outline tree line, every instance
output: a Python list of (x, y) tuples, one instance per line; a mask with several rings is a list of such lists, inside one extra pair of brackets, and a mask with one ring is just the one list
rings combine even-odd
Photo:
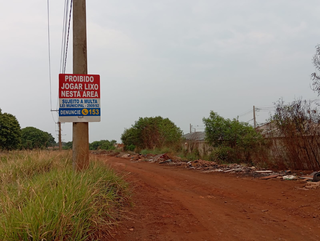
[[(89, 143), (89, 150), (115, 150), (116, 148), (117, 141), (115, 140), (110, 140), (112, 141), (106, 140), (102, 140), (98, 141), (95, 141), (91, 143)], [(63, 143), (63, 149), (66, 150), (71, 150), (73, 145), (73, 142), (71, 141), (69, 142)]]
[[(9, 113), (2, 113), (2, 110), (0, 108), (0, 150), (9, 150), (26, 149), (30, 150), (35, 149), (42, 149), (55, 146), (57, 144), (53, 136), (49, 133), (41, 130), (34, 127), (26, 127), (21, 129), (20, 125), (16, 117)], [(89, 144), (89, 150), (111, 150), (115, 149), (116, 140), (102, 140), (98, 141), (95, 141)], [(63, 143), (63, 150), (72, 149), (72, 141), (70, 142)]]
[(54, 146), (56, 143), (53, 137), (50, 133), (43, 131), (34, 127), (26, 127), (21, 129), (20, 125), (16, 117), (9, 113), (2, 113), (2, 110), (0, 108), (0, 150), (4, 150), (27, 149), (39, 149), (46, 148), (50, 146)]

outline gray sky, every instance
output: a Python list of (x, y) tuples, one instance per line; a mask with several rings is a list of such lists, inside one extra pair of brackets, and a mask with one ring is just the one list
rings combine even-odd
[[(320, 2), (315, 0), (302, 1), (294, 0), (226, 0), (222, 1), (210, 0), (164, 0), (158, 1), (136, 0), (87, 0), (88, 61), (88, 73), (101, 75), (101, 94), (102, 122), (90, 124), (90, 142), (103, 139), (115, 139), (119, 141), (124, 128), (130, 128), (139, 117), (161, 116), (171, 120), (187, 134), (189, 130), (189, 124), (202, 125), (202, 117), (208, 117), (211, 109), (226, 118), (235, 118), (240, 114), (240, 120), (245, 121), (252, 119), (252, 106), (261, 107), (269, 107), (281, 97), (286, 101), (292, 101), (296, 98), (314, 99), (318, 96), (310, 88), (310, 74), (315, 71), (311, 61), (315, 51), (315, 46), (320, 43)], [(47, 6), (45, 0), (20, 0), (10, 1), (0, 0), (0, 7), (0, 83), (0, 109), (16, 116), (22, 128), (32, 126), (56, 135), (57, 113), (51, 114), (48, 60), (47, 17)], [(52, 78), (52, 96), (53, 108), (57, 109), (57, 96), (64, 0), (50, 1), (51, 58)], [(63, 127), (63, 141), (72, 140), (71, 123), (65, 123)], [(72, 38), (68, 55), (67, 74), (72, 72)], [(258, 113), (258, 122), (264, 122), (268, 115), (267, 111)]]

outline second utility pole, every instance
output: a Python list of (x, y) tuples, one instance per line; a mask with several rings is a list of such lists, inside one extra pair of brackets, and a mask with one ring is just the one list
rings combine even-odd
[(256, 110), (255, 106), (253, 106), (253, 114), (254, 128), (258, 127), (257, 126), (256, 121), (256, 112), (255, 114)]
[[(73, 0), (73, 74), (87, 74), (87, 45), (86, 22), (86, 0)], [(89, 133), (88, 122), (73, 122), (73, 166), (75, 170), (81, 170), (87, 168), (89, 164)]]

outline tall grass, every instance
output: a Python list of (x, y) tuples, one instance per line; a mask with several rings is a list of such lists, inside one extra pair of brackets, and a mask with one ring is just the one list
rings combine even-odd
[(0, 192), (0, 240), (99, 240), (99, 233), (104, 232), (113, 219), (111, 209), (126, 199), (126, 183), (103, 164), (92, 160), (88, 169), (81, 172), (73, 172), (70, 152), (43, 152), (16, 152), (0, 154), (0, 179), (1, 183)]

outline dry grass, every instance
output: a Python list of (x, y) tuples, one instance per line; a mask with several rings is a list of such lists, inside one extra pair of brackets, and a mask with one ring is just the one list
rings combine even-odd
[(1, 183), (0, 192), (0, 240), (79, 240), (98, 239), (97, 235), (112, 223), (113, 218), (110, 209), (118, 205), (127, 198), (126, 193), (126, 183), (103, 164), (92, 160), (88, 169), (81, 172), (72, 171), (71, 152), (26, 151), (22, 152), (0, 153), (0, 179)]

